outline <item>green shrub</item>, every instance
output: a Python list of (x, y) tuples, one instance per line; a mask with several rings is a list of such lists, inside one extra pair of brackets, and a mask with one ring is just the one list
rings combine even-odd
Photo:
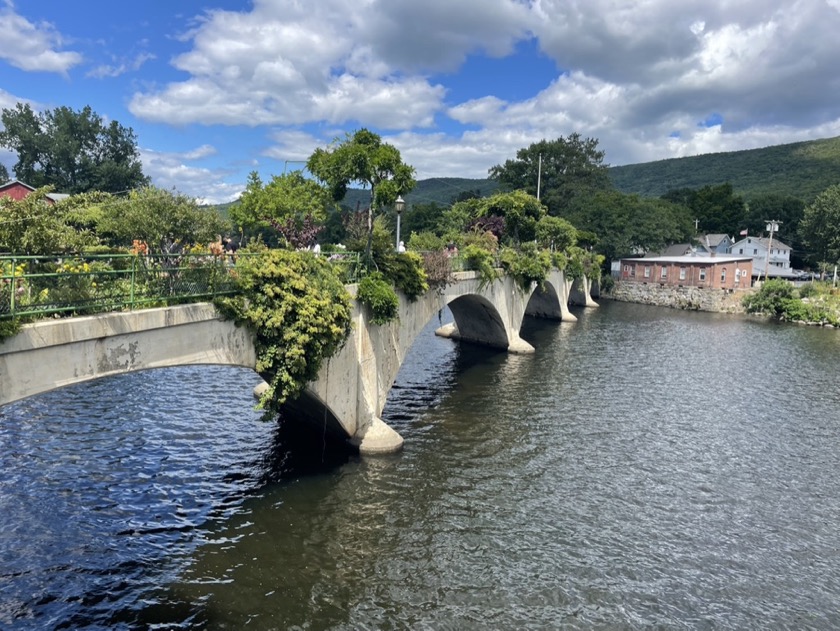
[(427, 252), (440, 251), (444, 249), (446, 243), (443, 238), (430, 231), (424, 231), (419, 233), (412, 231), (407, 245), (409, 250), (416, 251)]
[(517, 282), (523, 289), (528, 290), (533, 282), (542, 283), (546, 278), (552, 267), (552, 260), (551, 253), (547, 250), (540, 250), (533, 242), (527, 242), (522, 244), (519, 251), (512, 248), (503, 248), (500, 253), (500, 259), (502, 266)]
[(747, 295), (743, 301), (745, 308), (748, 313), (761, 313), (775, 317), (781, 317), (784, 311), (786, 302), (793, 297), (793, 286), (786, 281), (779, 279), (772, 279), (765, 282), (758, 291)]
[(812, 316), (812, 311), (807, 304), (796, 298), (782, 299), (781, 308), (781, 319), (788, 321), (810, 321)]
[(414, 301), (428, 291), (429, 287), (423, 265), (423, 258), (416, 252), (397, 253), (382, 260), (380, 270), (384, 278), (392, 281), (395, 286), (403, 292), (410, 301)]
[(482, 285), (490, 284), (499, 278), (499, 272), (495, 267), (495, 263), (493, 255), (490, 251), (478, 245), (472, 244), (467, 244), (463, 249), (460, 254), (469, 269), (477, 271)]
[(808, 282), (799, 287), (798, 292), (800, 298), (807, 298), (821, 294), (819, 290), (813, 282)]
[(236, 270), (241, 294), (234, 297), (217, 299), (216, 303), (220, 310), (253, 330), (256, 338), (257, 370), (270, 386), (260, 401), (260, 406), (277, 411), (284, 402), (299, 395), (308, 383), (316, 378), (324, 359), (331, 357), (342, 347), (351, 330), (351, 299), (337, 273), (324, 257), (314, 257), (311, 253), (282, 250), (262, 250), (260, 256), (239, 257)]
[(364, 277), (359, 284), (357, 295), (357, 300), (368, 308), (371, 316), (370, 322), (377, 325), (385, 324), (398, 318), (399, 299), (393, 287), (380, 272), (372, 272)]
[(16, 318), (14, 319), (4, 319), (0, 320), (0, 342), (15, 335), (21, 330), (21, 318)]

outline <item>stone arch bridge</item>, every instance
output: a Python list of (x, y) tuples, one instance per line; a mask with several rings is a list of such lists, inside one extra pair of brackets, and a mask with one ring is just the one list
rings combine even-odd
[[(334, 433), (347, 439), (364, 454), (388, 453), (401, 449), (403, 439), (380, 419), (389, 391), (408, 352), (422, 328), (447, 305), (455, 321), (438, 329), (439, 335), (519, 353), (531, 353), (535, 350), (518, 336), (524, 315), (571, 321), (576, 319), (568, 310), (569, 303), (595, 307), (587, 278), (574, 285), (555, 269), (544, 284), (524, 290), (508, 275), (491, 283), (482, 283), (475, 272), (455, 273), (455, 281), (440, 291), (430, 291), (412, 303), (400, 296), (399, 320), (383, 325), (369, 325), (364, 309), (355, 302), (352, 332), (342, 350), (323, 365), (318, 377), (298, 400), (288, 405), (292, 413), (326, 426)], [(0, 344), (0, 405), (72, 384), (126, 372), (181, 365), (220, 364), (255, 368), (256, 356), (251, 332), (222, 319), (210, 303), (44, 321), (26, 325), (20, 333)], [(352, 295), (356, 286), (348, 286)]]

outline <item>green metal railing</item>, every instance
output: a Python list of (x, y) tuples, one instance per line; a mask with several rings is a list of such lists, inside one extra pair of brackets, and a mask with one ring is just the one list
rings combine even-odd
[[(79, 315), (194, 302), (237, 293), (236, 262), (232, 257), (206, 254), (151, 255), (106, 254), (102, 255), (38, 256), (0, 256), (0, 319), (35, 318), (51, 315)], [(355, 282), (361, 272), (358, 253), (323, 254), (335, 266), (346, 283)]]

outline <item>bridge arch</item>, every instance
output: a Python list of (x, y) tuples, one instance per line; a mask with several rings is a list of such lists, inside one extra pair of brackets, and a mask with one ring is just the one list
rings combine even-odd
[[(411, 303), (400, 295), (399, 320), (377, 327), (368, 323), (366, 313), (357, 304), (354, 313), (355, 326), (345, 347), (323, 367), (317, 380), (308, 386), (315, 395), (310, 401), (329, 402), (329, 411), (343, 426), (345, 432), (362, 453), (381, 453), (397, 451), (402, 445), (402, 438), (380, 419), (390, 389), (408, 351), (427, 323), (448, 304), (455, 320), (435, 331), (439, 335), (519, 353), (534, 352), (533, 347), (518, 336), (526, 310), (537, 288), (536, 282), (527, 290), (522, 289), (513, 278), (507, 276), (490, 283), (483, 283), (474, 271), (455, 274), (455, 281), (440, 291), (431, 291)], [(533, 315), (546, 317), (550, 314), (571, 321), (576, 320), (568, 310), (568, 285), (562, 272), (554, 271), (540, 292), (535, 306), (557, 303), (549, 307), (532, 307)]]

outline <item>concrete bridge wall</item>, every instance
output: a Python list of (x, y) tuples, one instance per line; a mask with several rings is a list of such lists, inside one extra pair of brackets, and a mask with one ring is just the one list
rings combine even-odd
[(37, 322), (25, 326), (19, 334), (0, 344), (0, 405), (75, 383), (138, 370), (193, 364), (226, 364), (254, 368), (256, 361), (252, 337), (249, 331), (221, 319), (212, 304), (205, 303)]

